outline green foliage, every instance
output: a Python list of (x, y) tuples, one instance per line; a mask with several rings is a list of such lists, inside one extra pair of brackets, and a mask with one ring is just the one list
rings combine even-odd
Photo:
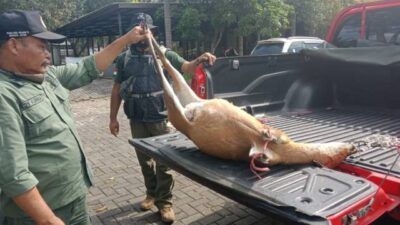
[(185, 40), (196, 40), (200, 41), (206, 39), (211, 43), (211, 51), (215, 50), (222, 38), (222, 34), (226, 34), (245, 37), (254, 34), (270, 37), (273, 36), (279, 36), (289, 25), (289, 15), (294, 9), (282, 0), (191, 0), (183, 0), (184, 5), (177, 29), (181, 38)]
[[(85, 0), (81, 2), (84, 2), (83, 6), (84, 8), (84, 14), (89, 13), (95, 10), (103, 7), (109, 4), (117, 2), (133, 2), (135, 1), (127, 0)], [(76, 0), (74, 1), (78, 1), (80, 0)]]
[[(224, 36), (231, 36), (243, 41), (243, 37), (254, 37), (265, 38), (282, 36), (288, 29), (296, 27), (296, 35), (303, 35), (324, 37), (330, 23), (337, 12), (345, 7), (356, 3), (367, 2), (373, 0), (181, 0), (179, 5), (171, 5), (172, 29), (174, 40), (209, 43), (211, 51), (215, 50)], [(151, 0), (13, 0), (0, 0), (0, 11), (11, 9), (17, 9), (40, 10), (43, 17), (49, 29), (54, 29), (95, 10), (114, 2), (163, 2)], [(161, 6), (154, 17), (156, 23), (162, 25), (164, 21), (163, 9)]]
[(46, 24), (49, 29), (53, 29), (62, 25), (69, 21), (70, 21), (79, 16), (82, 15), (82, 5), (81, 1), (75, 0), (76, 1), (54, 0), (18, 0), (14, 1), (4, 0), (0, 0), (0, 11), (4, 11), (10, 9), (15, 9), (36, 10), (40, 11), (43, 18)]
[(285, 3), (281, 0), (277, 1), (278, 0), (268, 0), (262, 4), (264, 14), (260, 16), (259, 21), (258, 19), (259, 34), (268, 37), (273, 37), (280, 36), (284, 30), (288, 29), (289, 25), (290, 25), (289, 16), (294, 11), (293, 7)]
[(200, 11), (195, 8), (189, 7), (183, 9), (182, 16), (181, 16), (176, 28), (178, 34), (182, 40), (199, 40), (203, 38), (203, 34), (201, 31), (201, 25), (204, 20), (205, 22), (205, 15), (203, 15)]
[(50, 30), (61, 26), (88, 13), (105, 6), (110, 3), (117, 2), (130, 2), (130, 0), (16, 0), (12, 1), (8, 0), (0, 0), (0, 12), (11, 9), (36, 10), (40, 11), (43, 18), (47, 26)]

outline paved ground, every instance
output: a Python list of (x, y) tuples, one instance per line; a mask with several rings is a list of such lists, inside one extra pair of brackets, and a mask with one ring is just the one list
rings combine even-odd
[(70, 94), (70, 100), (74, 102), (79, 101), (89, 100), (107, 97), (109, 97), (112, 89), (113, 81), (112, 79), (96, 79), (98, 80), (94, 80), (91, 84), (79, 89), (73, 90)]
[[(159, 215), (155, 209), (143, 213), (139, 208), (139, 203), (145, 196), (145, 189), (143, 180), (133, 147), (128, 144), (128, 139), (130, 135), (128, 122), (121, 111), (119, 115), (121, 130), (118, 138), (112, 136), (108, 131), (109, 105), (109, 98), (112, 82), (111, 80), (98, 80), (84, 88), (72, 91), (70, 98), (78, 130), (95, 174), (96, 187), (91, 188), (88, 201), (94, 225), (135, 224), (161, 224)], [(253, 224), (282, 225), (282, 223), (273, 220), (242, 205), (225, 198), (209, 189), (194, 182), (179, 174), (175, 173), (176, 182), (174, 189), (174, 209), (176, 213), (177, 221), (173, 224), (183, 224), (204, 225), (211, 224), (215, 225), (236, 224), (248, 225)]]

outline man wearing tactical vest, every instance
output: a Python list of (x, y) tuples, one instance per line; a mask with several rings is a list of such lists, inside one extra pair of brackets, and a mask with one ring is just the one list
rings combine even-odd
[[(117, 118), (118, 111), (123, 99), (124, 101), (123, 110), (130, 121), (130, 125), (133, 138), (141, 138), (161, 135), (169, 132), (166, 121), (165, 108), (161, 83), (159, 76), (155, 71), (154, 62), (146, 42), (143, 41), (136, 44), (130, 45), (129, 49), (118, 57), (117, 62), (117, 73), (112, 91), (110, 109), (110, 122), (109, 127), (112, 134), (117, 137), (119, 130), (119, 124)], [(146, 189), (146, 198), (141, 202), (140, 206), (142, 210), (149, 210), (155, 205), (159, 210), (163, 222), (171, 223), (176, 219), (172, 207), (172, 190), (174, 182), (169, 168), (164, 165), (157, 163), (151, 158), (144, 154), (136, 151), (137, 156), (144, 178)], [(181, 70), (184, 73), (194, 73), (197, 66), (203, 62), (208, 62), (211, 66), (215, 61), (215, 56), (206, 52), (196, 59), (192, 61), (187, 61), (172, 50), (165, 49), (164, 53), (174, 67)], [(152, 18), (148, 15), (143, 13), (138, 13), (133, 17), (132, 26), (139, 25), (145, 21), (148, 26), (155, 36), (156, 28), (153, 24)]]

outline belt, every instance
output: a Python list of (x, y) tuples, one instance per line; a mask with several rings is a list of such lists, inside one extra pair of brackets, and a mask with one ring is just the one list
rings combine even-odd
[(130, 97), (137, 98), (153, 97), (156, 97), (163, 94), (164, 93), (162, 89), (161, 91), (147, 93), (139, 94), (130, 94)]

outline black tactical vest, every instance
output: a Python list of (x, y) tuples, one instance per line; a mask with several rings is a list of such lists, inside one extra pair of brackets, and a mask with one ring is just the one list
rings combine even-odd
[(121, 90), (120, 92), (121, 96), (124, 100), (124, 111), (128, 118), (141, 122), (158, 122), (163, 120), (166, 118), (165, 111), (165, 107), (162, 88), (161, 84), (161, 80), (155, 69), (154, 58), (150, 55), (131, 55), (129, 50), (126, 54), (127, 54), (124, 58), (123, 76), (126, 80), (121, 83)]
[(151, 55), (143, 55), (139, 56), (135, 55), (130, 55), (132, 56), (128, 56), (127, 62), (125, 63), (123, 71), (125, 76), (134, 80), (132, 83), (132, 93), (138, 94), (142, 94), (160, 91), (162, 90), (161, 82), (160, 78), (155, 69), (154, 60)]

